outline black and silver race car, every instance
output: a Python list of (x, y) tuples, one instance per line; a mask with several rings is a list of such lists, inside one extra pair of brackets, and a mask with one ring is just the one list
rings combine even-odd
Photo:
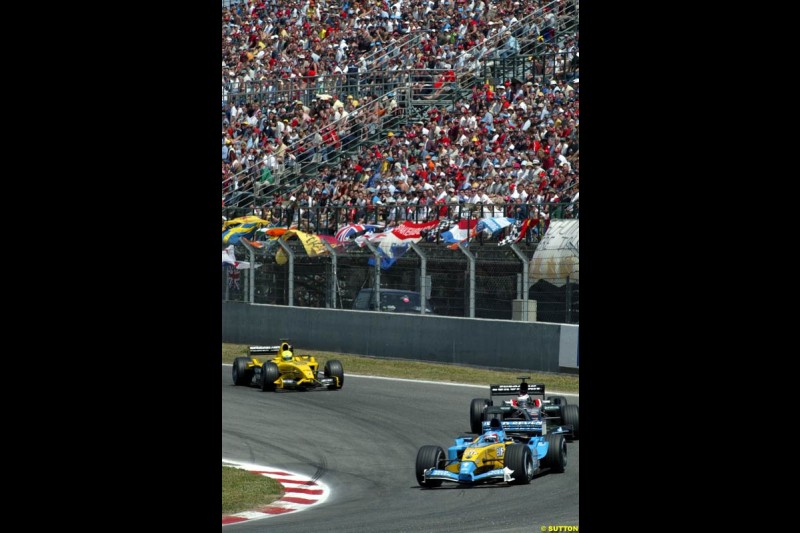
[[(470, 410), (470, 428), (472, 433), (480, 434), (487, 428), (492, 419), (499, 419), (502, 423), (502, 428), (508, 432), (530, 436), (547, 434), (549, 427), (571, 439), (579, 439), (579, 405), (569, 404), (564, 396), (545, 396), (545, 384), (530, 384), (525, 381), (530, 377), (522, 376), (520, 384), (494, 384), (489, 386), (490, 399), (476, 398), (471, 401)], [(495, 406), (494, 396), (513, 396), (511, 400), (504, 400)]]

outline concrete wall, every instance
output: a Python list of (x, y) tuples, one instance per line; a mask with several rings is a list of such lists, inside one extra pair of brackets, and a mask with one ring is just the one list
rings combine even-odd
[(415, 315), (359, 311), (293, 307), (222, 301), (222, 338), (225, 343), (276, 345), (280, 338), (288, 338), (304, 350), (317, 350), (384, 357), (393, 357), (434, 362), (468, 364), (477, 366), (558, 372), (567, 367), (577, 367), (577, 326), (573, 325)]
[(579, 351), (579, 326), (568, 324), (562, 324), (560, 332), (559, 365), (565, 369), (575, 369), (579, 368), (579, 360), (578, 355)]

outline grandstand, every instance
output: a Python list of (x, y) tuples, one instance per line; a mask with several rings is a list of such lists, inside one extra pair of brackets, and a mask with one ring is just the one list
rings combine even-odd
[[(305, 221), (327, 219), (313, 230), (333, 235), (341, 223), (385, 221), (391, 208), (403, 207), (400, 220), (423, 220), (437, 214), (479, 216), (499, 210), (513, 217), (535, 210), (543, 217), (578, 217), (579, 172), (579, 1), (539, 2), (406, 2), (365, 4), (308, 0), (304, 2), (222, 2), (222, 129), (223, 157), (221, 191), (224, 217), (268, 213), (279, 222), (298, 225)], [(303, 213), (323, 208), (336, 213), (325, 217)]]

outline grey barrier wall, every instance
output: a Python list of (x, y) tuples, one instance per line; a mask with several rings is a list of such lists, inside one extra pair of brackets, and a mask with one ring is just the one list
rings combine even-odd
[(578, 326), (573, 325), (435, 316), (283, 306), (222, 301), (222, 342), (255, 345), (276, 345), (280, 338), (288, 338), (302, 350), (316, 350), (393, 358), (412, 359), (433, 362), (465, 364), (486, 367), (530, 370), (552, 372), (577, 370)]
[(559, 362), (560, 367), (568, 369), (577, 369), (579, 366), (579, 360), (578, 356), (579, 344), (578, 340), (579, 336), (579, 325), (562, 324), (560, 335)]

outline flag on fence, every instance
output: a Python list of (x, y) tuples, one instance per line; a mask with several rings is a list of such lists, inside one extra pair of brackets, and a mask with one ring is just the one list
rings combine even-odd
[(515, 222), (515, 218), (501, 217), (486, 217), (479, 221), (475, 228), (475, 233), (480, 233), (482, 230), (492, 236), (501, 230), (511, 225)]
[(449, 218), (445, 217), (446, 218), (441, 219), (436, 227), (430, 230), (426, 230), (422, 232), (423, 236), (427, 240), (435, 240), (441, 233), (450, 228), (457, 222)]
[(234, 245), (231, 244), (222, 251), (222, 266), (226, 266), (232, 267), (238, 270), (250, 268), (250, 262), (244, 261), (240, 261), (236, 260), (234, 250)]
[(321, 239), (315, 234), (308, 233), (297, 230), (293, 230), (286, 233), (283, 238), (286, 239), (293, 234), (300, 240), (306, 252), (309, 257), (314, 257), (328, 253), (328, 251), (322, 243)]
[(351, 224), (342, 227), (336, 232), (335, 237), (336, 240), (342, 242), (349, 242), (359, 236), (369, 233), (374, 233), (374, 232), (382, 229), (382, 226), (363, 224)]
[(241, 237), (241, 241), (246, 244), (254, 248), (259, 249), (263, 248), (264, 246), (264, 242), (262, 241), (254, 241), (250, 240), (245, 237)]
[(231, 265), (236, 266), (237, 263), (234, 252), (234, 245), (230, 245), (222, 250), (222, 266)]
[(242, 237), (252, 238), (258, 228), (268, 225), (268, 222), (255, 216), (247, 216), (245, 217), (239, 217), (223, 223), (222, 232), (222, 242), (228, 244), (237, 244)]
[(247, 215), (249, 216), (244, 216), (225, 221), (222, 228), (223, 232), (227, 228), (240, 224), (247, 223), (262, 223), (266, 224), (266, 221), (254, 215)]
[(331, 245), (334, 248), (342, 246), (342, 244), (332, 236), (328, 235), (318, 234), (316, 236), (322, 241), (324, 241)]
[(269, 227), (267, 228), (262, 228), (257, 231), (257, 233), (262, 233), (266, 235), (269, 240), (275, 240), (290, 230), (286, 228), (274, 227)]
[(228, 286), (234, 288), (238, 289), (240, 288), (239, 284), (240, 274), (239, 270), (233, 265), (228, 265)]
[[(309, 258), (329, 253), (327, 249), (323, 244), (323, 240), (334, 246), (339, 245), (338, 241), (333, 240), (331, 237), (312, 234), (296, 230), (288, 230), (279, 238), (286, 240), (295, 235), (301, 242)], [(283, 248), (277, 250), (275, 258), (277, 264), (282, 265), (289, 261)]]
[[(371, 242), (376, 243), (381, 256), (380, 268), (387, 269), (393, 265), (399, 258), (407, 252), (410, 247), (410, 243), (415, 243), (421, 240), (423, 231), (430, 231), (438, 226), (439, 222), (438, 220), (422, 223), (406, 222), (385, 232), (365, 237)], [(368, 264), (372, 265), (376, 264), (374, 258), (370, 258)]]
[(507, 236), (502, 239), (498, 242), (498, 246), (502, 246), (519, 242), (525, 235), (532, 220), (527, 218), (523, 220), (517, 220), (510, 228)]
[(461, 220), (456, 224), (452, 226), (449, 230), (445, 231), (440, 234), (442, 241), (446, 243), (454, 244), (468, 240), (472, 233), (472, 230), (477, 227), (478, 219), (471, 219), (469, 220)]

